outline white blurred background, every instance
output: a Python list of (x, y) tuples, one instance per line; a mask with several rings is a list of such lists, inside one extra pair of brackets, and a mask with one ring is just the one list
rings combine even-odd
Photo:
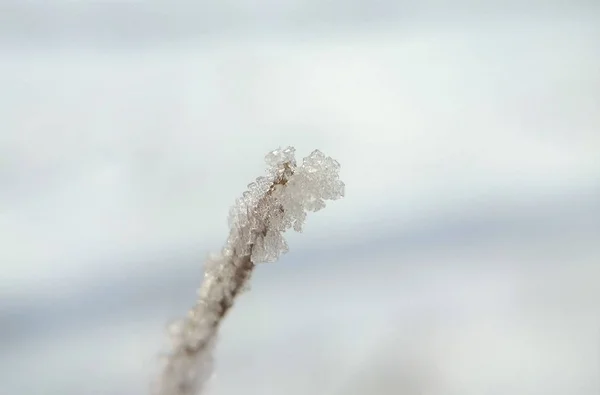
[(250, 292), (241, 297), (223, 326), (209, 394), (306, 395), (598, 395), (600, 389), (600, 8), (594, 1), (351, 1), (283, 0), (168, 2), (132, 1), (0, 0), (0, 395), (146, 394), (157, 367), (156, 356), (165, 349), (164, 326), (192, 305), (207, 253), (218, 250), (227, 235), (227, 210), (249, 182), (264, 172), (263, 154), (280, 146), (294, 145), (300, 158), (317, 148), (341, 162), (347, 197), (308, 218), (304, 234), (289, 234), (290, 253), (277, 263), (258, 266)]

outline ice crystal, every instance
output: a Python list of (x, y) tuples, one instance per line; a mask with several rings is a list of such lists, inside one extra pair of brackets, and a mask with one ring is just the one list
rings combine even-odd
[(194, 395), (200, 393), (212, 370), (212, 348), (216, 339), (219, 324), (232, 305), (236, 295), (244, 290), (255, 265), (259, 263), (276, 261), (289, 248), (282, 234), (291, 227), (300, 233), (308, 211), (317, 211), (325, 207), (325, 201), (344, 197), (344, 183), (339, 180), (340, 163), (316, 150), (303, 160), (300, 166), (296, 164), (294, 147), (275, 150), (266, 155), (267, 174), (248, 185), (248, 189), (230, 210), (229, 218), (230, 234), (225, 245), (219, 254), (212, 255), (205, 264), (203, 281), (199, 289), (196, 305), (189, 311), (187, 316), (170, 326), (169, 331), (172, 352), (168, 355), (162, 376), (156, 388), (159, 395)]
[(248, 190), (231, 209), (229, 223), (233, 231), (229, 241), (230, 245), (239, 245), (244, 252), (251, 251), (252, 263), (272, 262), (278, 259), (281, 254), (287, 252), (288, 247), (282, 233), (291, 228), (301, 233), (307, 211), (317, 211), (325, 207), (325, 200), (334, 200), (344, 196), (344, 184), (339, 178), (340, 163), (316, 150), (303, 160), (302, 165), (297, 166), (294, 155), (295, 149), (290, 147), (270, 152), (265, 158), (268, 165), (267, 177), (260, 177), (248, 186)]

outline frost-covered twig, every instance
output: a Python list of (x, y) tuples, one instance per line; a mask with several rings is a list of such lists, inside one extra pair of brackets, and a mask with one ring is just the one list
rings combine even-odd
[(229, 217), (230, 235), (221, 253), (210, 257), (205, 266), (204, 279), (199, 289), (196, 303), (185, 317), (170, 327), (171, 351), (167, 357), (163, 372), (156, 387), (156, 395), (198, 395), (212, 372), (212, 351), (220, 323), (233, 304), (235, 298), (244, 288), (256, 264), (276, 261), (281, 254), (287, 252), (288, 248), (282, 234), (291, 227), (300, 233), (307, 211), (317, 211), (325, 207), (325, 200), (334, 200), (344, 196), (344, 185), (338, 176), (340, 166), (336, 161), (315, 149), (298, 167), (294, 157), (294, 147), (271, 151), (265, 158), (268, 165), (267, 177), (259, 177), (249, 188), (231, 209)]

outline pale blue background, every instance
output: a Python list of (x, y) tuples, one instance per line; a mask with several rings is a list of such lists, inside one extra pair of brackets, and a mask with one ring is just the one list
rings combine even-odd
[(309, 218), (304, 234), (289, 235), (291, 252), (278, 263), (257, 268), (250, 292), (242, 296), (223, 327), (210, 394), (435, 395), (595, 395), (600, 393), (600, 10), (595, 2), (523, 1), (269, 1), (205, 2), (79, 1), (3, 1), (0, 11), (0, 393), (19, 395), (145, 394), (155, 368), (155, 357), (164, 346), (163, 327), (192, 305), (204, 257), (227, 237), (226, 211), (249, 182), (263, 171), (262, 155), (278, 146), (295, 145), (301, 158), (317, 147), (340, 161), (348, 196)]

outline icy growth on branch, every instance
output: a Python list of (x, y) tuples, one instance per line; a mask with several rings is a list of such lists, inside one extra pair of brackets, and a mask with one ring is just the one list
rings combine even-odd
[(289, 147), (270, 152), (265, 158), (268, 165), (267, 175), (248, 185), (248, 189), (230, 210), (229, 218), (230, 234), (221, 253), (210, 257), (205, 266), (204, 280), (199, 290), (196, 304), (188, 313), (186, 317), (170, 326), (171, 353), (167, 356), (164, 370), (154, 392), (159, 395), (198, 395), (212, 372), (212, 350), (220, 323), (233, 304), (234, 299), (244, 288), (256, 263), (275, 261), (289, 249), (282, 233), (291, 228), (301, 233), (307, 211), (317, 211), (325, 207), (325, 200), (335, 200), (344, 196), (344, 183), (339, 180), (339, 163), (315, 149), (298, 167), (294, 156), (295, 148)]
[(248, 189), (232, 208), (230, 212), (229, 222), (232, 232), (228, 244), (242, 248), (242, 254), (252, 250), (251, 257), (253, 263), (270, 262), (276, 261), (282, 253), (288, 252), (288, 245), (281, 234), (291, 227), (300, 232), (306, 216), (306, 211), (317, 211), (325, 207), (325, 200), (336, 200), (344, 195), (344, 184), (339, 179), (338, 174), (340, 167), (338, 162), (316, 150), (304, 159), (301, 166), (297, 166), (294, 156), (295, 148), (275, 149), (264, 158), (269, 166), (266, 177), (260, 177), (254, 182), (248, 185)]

